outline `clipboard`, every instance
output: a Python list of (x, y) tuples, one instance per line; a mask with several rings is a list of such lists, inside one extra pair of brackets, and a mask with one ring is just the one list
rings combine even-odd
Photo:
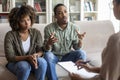
[(97, 73), (89, 72), (83, 68), (78, 70), (77, 66), (75, 66), (75, 63), (71, 61), (66, 61), (64, 62), (58, 62), (57, 64), (59, 65), (68, 72), (73, 73), (79, 74), (81, 77), (86, 78), (91, 78), (100, 74)]

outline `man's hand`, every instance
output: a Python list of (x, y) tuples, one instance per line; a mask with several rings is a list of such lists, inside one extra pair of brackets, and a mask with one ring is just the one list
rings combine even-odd
[(86, 33), (87, 32), (85, 32), (81, 34), (80, 33), (77, 29), (76, 31), (79, 39), (82, 40), (84, 37)]
[(59, 40), (54, 36), (55, 34), (55, 32), (51, 33), (51, 34), (48, 40), (47, 45), (52, 45)]

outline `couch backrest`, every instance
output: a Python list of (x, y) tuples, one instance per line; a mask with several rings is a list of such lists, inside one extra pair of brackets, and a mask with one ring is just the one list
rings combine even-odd
[(7, 32), (12, 29), (10, 28), (8, 23), (1, 23), (0, 26), (0, 56), (3, 56), (4, 54), (4, 39), (6, 32)]
[[(83, 48), (86, 52), (87, 50), (87, 53), (93, 52), (102, 51), (105, 46), (108, 39), (110, 35), (114, 33), (114, 29), (112, 24), (111, 21), (76, 21), (75, 24), (79, 26), (80, 26), (81, 32), (82, 34), (82, 32), (86, 32), (86, 35), (84, 39), (83, 40)], [(4, 53), (4, 37), (6, 33), (7, 32), (12, 29), (10, 28), (8, 23), (1, 23), (0, 26), (0, 56), (2, 55), (3, 57)], [(35, 24), (34, 23), (33, 28), (37, 28), (42, 34), (43, 39), (44, 37), (44, 26), (45, 28), (46, 24)]]
[(100, 52), (101, 50), (101, 53), (104, 47), (105, 47), (109, 37), (110, 37), (111, 34), (115, 33), (113, 25), (111, 21), (107, 20), (103, 21), (76, 21), (75, 24), (79, 26), (81, 31), (81, 33), (86, 32), (86, 34), (83, 40), (83, 48), (86, 52), (87, 50), (87, 53), (91, 53)]
[(42, 35), (43, 40), (44, 38), (44, 29), (46, 25), (47, 24), (34, 24), (33, 27), (34, 28), (38, 29), (38, 31), (39, 29)]

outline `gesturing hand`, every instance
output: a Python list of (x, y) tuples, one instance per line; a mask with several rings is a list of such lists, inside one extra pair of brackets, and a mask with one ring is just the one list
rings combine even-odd
[(76, 31), (79, 39), (82, 40), (86, 33), (87, 32), (85, 32), (81, 34), (80, 33), (77, 29)]
[(52, 45), (59, 40), (54, 36), (55, 34), (55, 32), (54, 32), (52, 33), (51, 34), (49, 38), (47, 43), (48, 45)]

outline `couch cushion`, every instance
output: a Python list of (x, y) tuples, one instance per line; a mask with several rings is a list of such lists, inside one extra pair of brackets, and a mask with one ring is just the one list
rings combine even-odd
[(0, 80), (17, 80), (17, 79), (14, 74), (13, 74), (9, 71), (8, 70), (5, 66), (7, 62), (6, 58), (4, 57), (0, 57)]
[(88, 53), (87, 56), (87, 60), (90, 60), (90, 64), (94, 66), (98, 66), (97, 67), (101, 66), (102, 62), (101, 57), (101, 52), (94, 52), (96, 53), (91, 52), (93, 53)]

